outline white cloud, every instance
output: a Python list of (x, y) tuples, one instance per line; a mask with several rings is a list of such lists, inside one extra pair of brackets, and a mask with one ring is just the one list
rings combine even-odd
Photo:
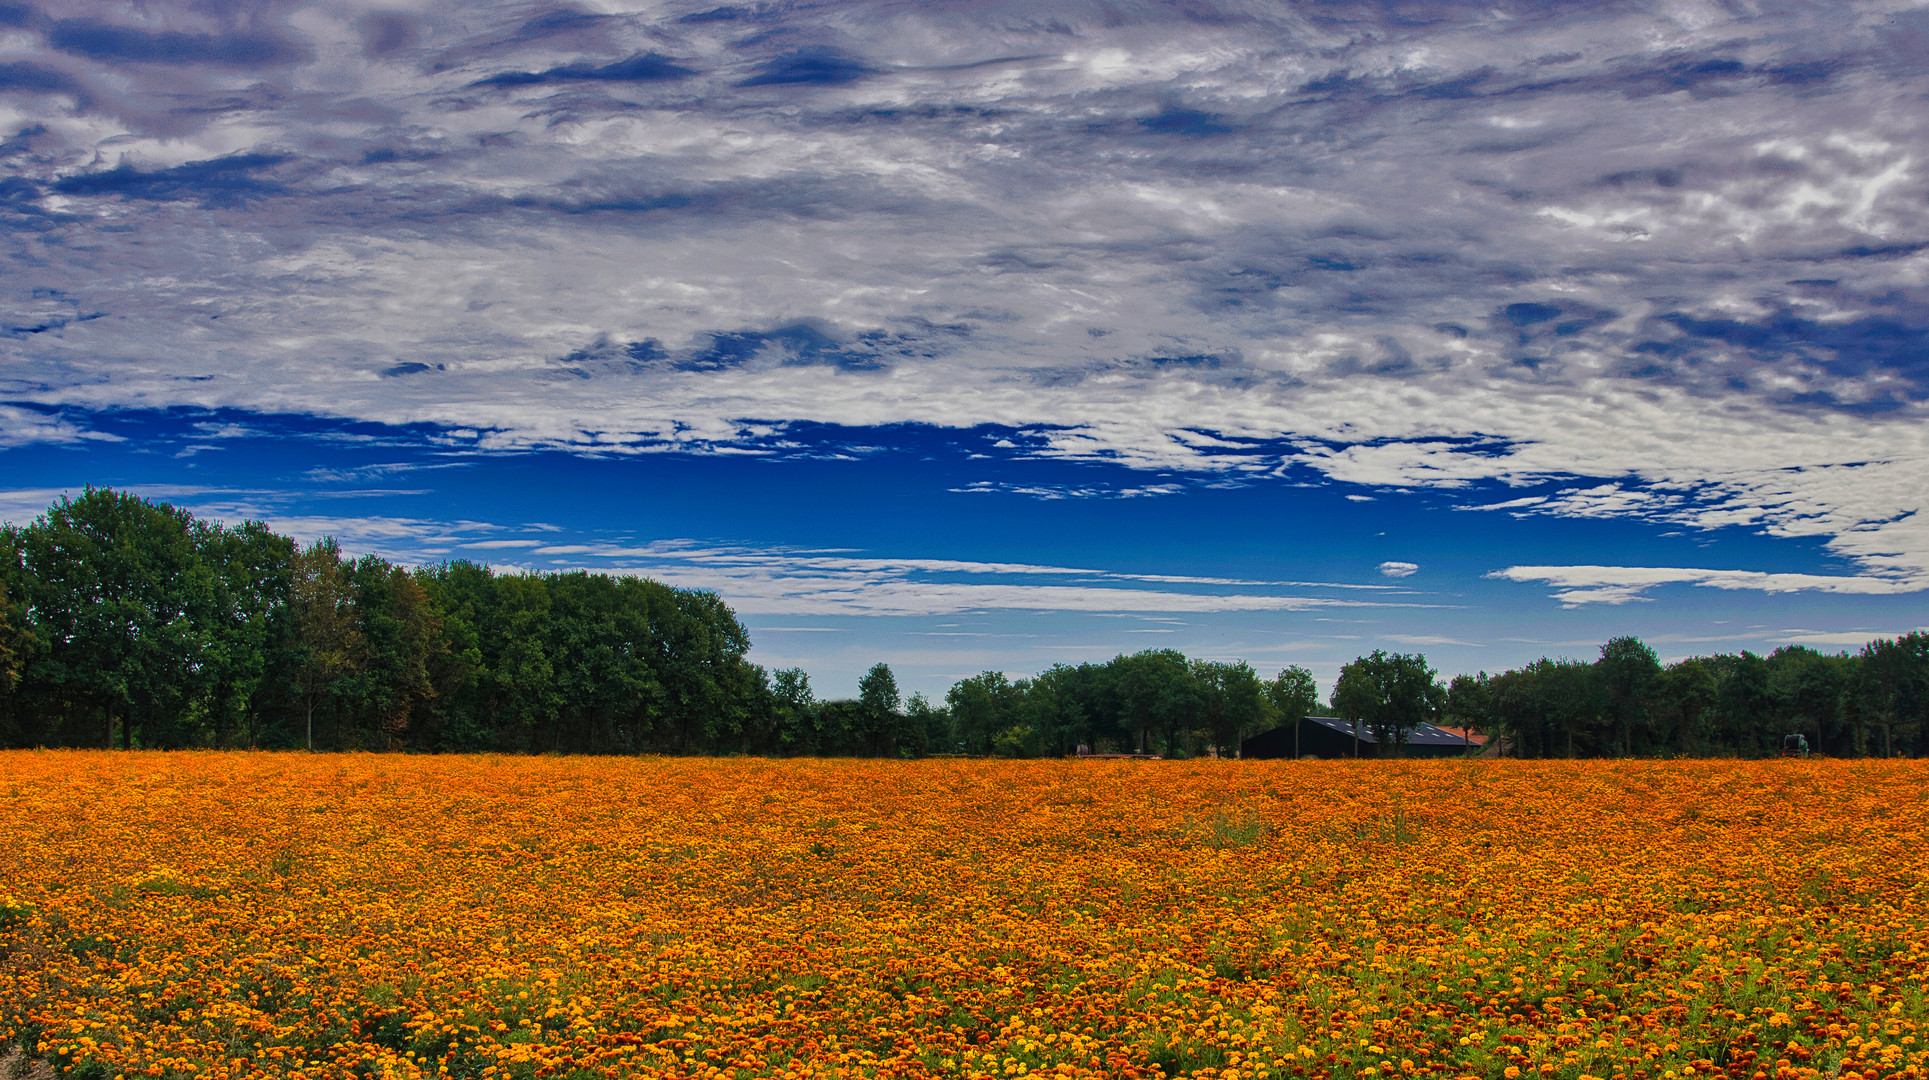
[(1921, 591), (1929, 587), (1929, 575), (1902, 577), (1830, 575), (1688, 568), (1593, 566), (1515, 566), (1490, 573), (1489, 577), (1519, 582), (1541, 581), (1558, 588), (1552, 596), (1570, 608), (1595, 602), (1616, 605), (1636, 600), (1648, 600), (1647, 591), (1659, 586), (1679, 583), (1726, 590), (1757, 591), (1774, 594), (1817, 592), (1851, 595), (1893, 595)]
[[(896, 5), (857, 0), (829, 9), (759, 8), (759, 39), (648, 7), (563, 36), (520, 37), (525, 10), (455, 1), (417, 19), (418, 43), (398, 55), (363, 56), (351, 12), (296, 4), (314, 59), (264, 73), (238, 98), (229, 72), (58, 61), (89, 85), (87, 97), (19, 95), (3, 137), (39, 140), (15, 161), (25, 242), (1, 255), (0, 346), (7, 400), (81, 409), (208, 407), (425, 426), (468, 451), (557, 446), (592, 454), (807, 452), (795, 423), (1001, 425), (1025, 432), (997, 450), (1209, 477), (1281, 474), (1377, 489), (1559, 484), (1559, 491), (1489, 504), (1507, 512), (1651, 520), (1819, 539), (1878, 582), (1927, 574), (1925, 374), (1908, 349), (1929, 327), (1929, 255), (1910, 246), (1929, 226), (1929, 157), (1913, 7), (1882, 0), (1756, 14), (1705, 7), (1691, 20), (1642, 8), (1440, 7), (1417, 19), (1233, 4), (1215, 21), (1144, 7), (1111, 19), (1077, 4)], [(828, 35), (879, 73), (838, 86), (741, 86), (800, 29)], [(476, 84), (489, 76), (611, 60), (664, 51), (697, 73), (684, 82)], [(102, 437), (55, 413), (0, 405), (0, 446)], [(1155, 497), (1175, 489), (1164, 481), (1109, 490), (1014, 483), (1000, 489), (1037, 498)], [(1628, 602), (1646, 584), (1563, 585), (1575, 602)], [(143, 26), (200, 25), (185, 4), (146, 4)]]
[(1929, 631), (1929, 627), (1917, 627), (1913, 630), (1885, 631), (1868, 630), (1846, 631), (1822, 631), (1791, 629), (1768, 635), (1774, 640), (1788, 644), (1815, 646), (1861, 647), (1879, 638), (1895, 638), (1911, 632)]
[(1419, 568), (1418, 564), (1408, 562), (1388, 560), (1381, 563), (1377, 568), (1378, 572), (1384, 576), (1391, 578), (1403, 578), (1413, 575)]
[[(1294, 612), (1321, 609), (1412, 608), (1433, 606), (1359, 597), (1357, 584), (1264, 581), (1082, 569), (1031, 564), (929, 559), (898, 559), (665, 541), (641, 546), (597, 549), (594, 545), (560, 545), (564, 557), (596, 554), (616, 561), (591, 567), (599, 571), (642, 575), (679, 587), (713, 591), (745, 615), (942, 615), (977, 611), (1016, 610), (1091, 613), (1140, 613), (1193, 614), (1256, 611)], [(1284, 589), (1328, 591), (1334, 595), (1318, 595)]]
[(100, 441), (122, 441), (119, 436), (89, 430), (61, 417), (47, 415), (38, 411), (0, 404), (0, 447), (21, 446), (37, 443), (76, 443), (89, 440)]

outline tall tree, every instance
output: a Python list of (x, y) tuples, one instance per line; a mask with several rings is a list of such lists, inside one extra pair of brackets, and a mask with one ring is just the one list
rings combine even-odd
[(1882, 753), (1887, 756), (1895, 752), (1898, 738), (1910, 745), (1920, 748), (1925, 722), (1929, 720), (1929, 633), (1917, 631), (1894, 638), (1879, 638), (1865, 646), (1859, 655), (1864, 693), (1882, 729)]
[(61, 498), (21, 534), (31, 628), (44, 653), (40, 674), (62, 694), (91, 704), (99, 719), (102, 742), (111, 747), (117, 723), (123, 748), (132, 746), (136, 731), (172, 735), (204, 672), (209, 633), (207, 614), (212, 605), (212, 574), (198, 553), (192, 518), (184, 511), (127, 494), (88, 487), (79, 499)]
[(809, 753), (818, 746), (815, 718), (816, 704), (807, 673), (794, 667), (777, 670), (773, 676), (773, 695), (775, 706), (775, 741), (780, 750), (787, 753)]
[[(31, 652), (33, 642), (22, 625), (24, 613), (12, 603), (6, 575), (0, 573), (0, 746), (14, 746), (22, 743), (17, 714), (16, 689), (20, 682), (21, 671)], [(0, 558), (6, 555), (10, 546), (0, 537)]]
[(1814, 736), (1813, 745), (1824, 753), (1844, 755), (1866, 753), (1865, 732), (1857, 725), (1846, 724), (1842, 706), (1850, 682), (1847, 676), (1848, 657), (1827, 655), (1803, 645), (1778, 647), (1767, 659), (1768, 691), (1772, 712), (1788, 731)]
[(1711, 718), (1718, 745), (1744, 754), (1769, 752), (1778, 746), (1783, 733), (1774, 729), (1773, 706), (1768, 684), (1768, 666), (1764, 657), (1744, 650), (1738, 654), (1710, 657), (1708, 662), (1717, 679), (1717, 697)]
[(957, 737), (965, 752), (975, 754), (991, 754), (996, 736), (1017, 723), (1020, 700), (1017, 689), (1003, 672), (988, 671), (958, 682), (948, 691), (946, 699)]
[(1244, 662), (1197, 661), (1194, 665), (1194, 677), (1200, 688), (1203, 726), (1213, 746), (1221, 750), (1230, 750), (1236, 757), (1241, 742), (1248, 734), (1270, 726), (1277, 716), (1269, 699), (1264, 685), (1250, 666)]
[(1336, 683), (1333, 703), (1341, 718), (1372, 728), (1383, 746), (1390, 746), (1398, 755), (1410, 731), (1437, 717), (1445, 699), (1445, 689), (1438, 682), (1435, 671), (1420, 654), (1391, 654), (1377, 650), (1344, 666)]
[(1031, 729), (1041, 752), (1062, 756), (1089, 739), (1088, 718), (1079, 700), (1078, 689), (1081, 678), (1078, 669), (1059, 663), (1026, 683), (1021, 712), (1023, 725)]
[(942, 707), (933, 705), (922, 692), (915, 692), (907, 699), (905, 709), (907, 721), (915, 731), (919, 732), (919, 753), (940, 752), (948, 753), (956, 751), (956, 743), (952, 733), (949, 712)]
[(1305, 718), (1320, 708), (1317, 686), (1313, 674), (1307, 669), (1298, 665), (1288, 665), (1264, 686), (1272, 721), (1281, 725), (1290, 724), (1295, 727), (1294, 754), (1298, 755), (1299, 728)]
[(1443, 712), (1449, 722), (1468, 731), (1477, 731), (1493, 736), (1493, 694), (1491, 684), (1486, 672), (1475, 675), (1456, 675), (1449, 681)]
[(1200, 685), (1189, 660), (1176, 649), (1146, 650), (1112, 661), (1125, 717), (1138, 738), (1139, 750), (1148, 750), (1151, 736), (1160, 735), (1167, 755), (1175, 755), (1183, 751), (1179, 733), (1194, 726), (1204, 703)]
[(1650, 684), (1661, 674), (1661, 666), (1654, 650), (1634, 636), (1615, 637), (1601, 647), (1600, 657), (1595, 666), (1610, 717), (1617, 726), (1620, 734), (1620, 752), (1624, 756), (1633, 754), (1637, 730), (1645, 730), (1649, 718), (1647, 709)]
[(1653, 720), (1659, 746), (1682, 754), (1708, 750), (1713, 728), (1712, 715), (1719, 697), (1719, 684), (1714, 668), (1701, 658), (1691, 658), (1665, 667), (1651, 683), (1647, 695), (1646, 709)]
[(201, 534), (200, 549), (213, 574), (214, 592), (210, 646), (211, 693), (207, 710), (217, 738), (253, 747), (260, 744), (263, 703), (258, 700), (278, 643), (287, 637), (296, 550), (293, 542), (258, 522), (248, 522), (235, 529), (211, 526)]
[(296, 661), (296, 676), (304, 726), (304, 747), (314, 749), (314, 718), (317, 709), (330, 702), (343, 679), (361, 670), (365, 642), (357, 615), (353, 583), (345, 569), (339, 547), (333, 537), (323, 537), (294, 556), (289, 605), (293, 621)]
[(863, 709), (867, 731), (862, 733), (874, 756), (883, 756), (887, 744), (894, 744), (900, 724), (900, 694), (895, 677), (887, 663), (880, 662), (869, 669), (859, 682), (859, 701)]
[(344, 723), (337, 726), (338, 741), (345, 736), (355, 745), (367, 749), (402, 749), (410, 744), (410, 727), (416, 712), (436, 695), (430, 668), (445, 649), (440, 618), (421, 582), (410, 571), (373, 556), (364, 556), (347, 568), (354, 592), (355, 615), (362, 645), (359, 668), (349, 680)]

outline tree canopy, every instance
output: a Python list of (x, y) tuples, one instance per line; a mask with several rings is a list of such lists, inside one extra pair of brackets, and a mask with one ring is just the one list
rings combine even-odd
[[(408, 568), (371, 556), (349, 558), (328, 538), (302, 546), (257, 522), (230, 527), (124, 493), (90, 488), (23, 527), (0, 527), (0, 746), (243, 747), (436, 751), (1058, 756), (1084, 748), (1183, 756), (1236, 753), (1242, 740), (1322, 709), (1312, 672), (1292, 665), (1266, 679), (1245, 662), (1201, 660), (1164, 648), (1017, 676), (990, 670), (958, 680), (939, 701), (903, 691), (886, 662), (863, 675), (856, 700), (820, 701), (803, 669), (766, 670), (749, 661), (750, 635), (720, 597), (639, 578), (575, 572), (505, 573), (465, 560)], [(1637, 637), (1612, 638), (1592, 661), (1548, 657), (1500, 674), (1456, 675), (1444, 686), (1423, 655), (1374, 651), (1342, 666), (1330, 706), (1396, 746), (1420, 723), (1439, 720), (1496, 735), (1512, 754), (1531, 757), (1773, 753), (1789, 732), (1834, 756), (1920, 754), (1929, 749), (1929, 633), (1876, 639), (1857, 652), (1828, 654), (1800, 645), (1663, 662)]]

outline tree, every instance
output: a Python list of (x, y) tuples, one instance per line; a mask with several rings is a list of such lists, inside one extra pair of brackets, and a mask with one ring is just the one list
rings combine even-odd
[(773, 675), (773, 686), (775, 739), (779, 748), (790, 753), (808, 753), (817, 747), (815, 716), (816, 703), (810, 686), (808, 674), (801, 667), (777, 670)]
[(900, 723), (900, 695), (896, 680), (887, 663), (879, 662), (872, 667), (859, 681), (859, 701), (864, 711), (867, 729), (864, 734), (875, 756), (883, 756), (886, 744), (895, 741)]
[(57, 693), (87, 704), (98, 715), (103, 744), (112, 746), (117, 721), (123, 749), (132, 747), (135, 732), (145, 727), (155, 734), (179, 721), (206, 671), (213, 577), (197, 549), (193, 518), (184, 511), (127, 494), (89, 487), (79, 499), (61, 498), (21, 534), (31, 632), (45, 651), (37, 672)]
[(1264, 686), (1272, 721), (1277, 724), (1292, 723), (1295, 727), (1294, 755), (1298, 757), (1298, 728), (1305, 718), (1320, 708), (1317, 685), (1311, 672), (1306, 668), (1296, 665), (1289, 665)]
[(1017, 723), (1020, 699), (1017, 690), (1002, 672), (988, 671), (960, 681), (948, 691), (946, 698), (957, 739), (966, 753), (987, 754), (992, 752), (995, 736)]
[(1299, 719), (1312, 714), (1320, 707), (1316, 682), (1312, 673), (1306, 668), (1291, 664), (1266, 684), (1266, 694), (1280, 722)]
[[(15, 713), (16, 701), (15, 692), (21, 677), (21, 672), (32, 650), (32, 639), (21, 625), (23, 613), (11, 602), (7, 580), (0, 576), (0, 746), (21, 744)], [(0, 537), (0, 555), (10, 554), (12, 546)]]
[(1231, 750), (1236, 757), (1241, 743), (1248, 734), (1271, 726), (1277, 715), (1270, 701), (1265, 686), (1250, 666), (1243, 661), (1232, 663), (1201, 661), (1195, 663), (1194, 672), (1205, 706), (1203, 713), (1204, 725), (1214, 747)]
[(1034, 730), (1040, 751), (1064, 756), (1086, 736), (1087, 716), (1078, 699), (1078, 690), (1081, 677), (1078, 669), (1059, 663), (1026, 683), (1021, 710), (1023, 725)]
[(1449, 683), (1443, 709), (1445, 716), (1453, 725), (1469, 731), (1478, 731), (1490, 736), (1494, 734), (1493, 695), (1489, 678), (1484, 671), (1475, 676), (1455, 675)]
[(1609, 748), (1597, 736), (1601, 704), (1595, 666), (1578, 660), (1542, 658), (1525, 667), (1488, 677), (1487, 692), (1494, 733), (1504, 734), (1517, 757), (1536, 758), (1601, 753)]
[(331, 700), (342, 679), (360, 669), (364, 639), (358, 624), (353, 586), (343, 568), (340, 549), (332, 537), (323, 537), (299, 552), (294, 558), (290, 597), (297, 656), (296, 671), (304, 723), (304, 747), (314, 749), (314, 716), (317, 708)]
[(1661, 745), (1683, 753), (1707, 749), (1712, 729), (1711, 717), (1719, 696), (1719, 683), (1713, 668), (1704, 659), (1692, 658), (1667, 666), (1651, 683), (1648, 695), (1648, 709)]
[(277, 644), (288, 636), (291, 594), (295, 570), (296, 545), (259, 522), (247, 522), (237, 528), (209, 527), (201, 536), (200, 549), (212, 572), (214, 588), (209, 655), (211, 694), (207, 708), (216, 736), (254, 747), (260, 744), (261, 693)]
[(1883, 730), (1883, 755), (1894, 753), (1895, 736), (1899, 734), (1910, 743), (1920, 748), (1925, 720), (1929, 720), (1929, 634), (1917, 631), (1893, 639), (1881, 638), (1869, 643), (1859, 654), (1861, 674), (1866, 696)]
[(1717, 680), (1717, 696), (1711, 717), (1717, 743), (1742, 753), (1766, 753), (1779, 746), (1782, 733), (1774, 729), (1773, 706), (1768, 687), (1768, 666), (1765, 658), (1744, 650), (1741, 654), (1712, 656), (1707, 661)]
[(1188, 659), (1176, 649), (1148, 650), (1115, 659), (1112, 663), (1126, 720), (1137, 735), (1139, 750), (1147, 750), (1150, 735), (1157, 733), (1162, 736), (1166, 754), (1175, 756), (1183, 752), (1178, 734), (1198, 718), (1204, 705), (1202, 689)]
[(1843, 697), (1849, 685), (1845, 670), (1849, 657), (1837, 655), (1832, 656), (1804, 646), (1782, 646), (1767, 657), (1767, 689), (1772, 712), (1788, 732), (1814, 733), (1813, 745), (1822, 752), (1842, 755), (1866, 753), (1865, 732), (1843, 725)]
[(1605, 699), (1607, 714), (1620, 730), (1620, 753), (1625, 757), (1634, 754), (1634, 736), (1637, 728), (1645, 728), (1649, 720), (1647, 708), (1650, 684), (1661, 674), (1661, 666), (1654, 650), (1632, 635), (1612, 639), (1602, 647), (1595, 667)]
[(361, 644), (358, 668), (347, 681), (342, 703), (345, 707), (336, 728), (338, 744), (346, 734), (361, 748), (395, 750), (407, 747), (414, 714), (436, 696), (430, 668), (446, 649), (442, 633), (442, 621), (422, 583), (411, 572), (373, 556), (365, 556), (347, 568), (354, 594), (354, 611)]
[(906, 700), (905, 713), (908, 728), (916, 740), (918, 754), (924, 754), (936, 749), (946, 752), (955, 750), (948, 710), (933, 705), (922, 692), (915, 692)]
[(1445, 689), (1438, 683), (1435, 671), (1420, 654), (1390, 654), (1379, 649), (1344, 666), (1334, 691), (1334, 707), (1341, 717), (1372, 728), (1383, 746), (1391, 746), (1397, 756), (1411, 730), (1437, 717), (1445, 699)]

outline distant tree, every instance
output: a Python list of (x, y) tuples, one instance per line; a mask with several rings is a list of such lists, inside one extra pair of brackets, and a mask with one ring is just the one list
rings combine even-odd
[(1087, 717), (1079, 701), (1079, 670), (1059, 663), (1025, 683), (1021, 708), (1021, 723), (1034, 733), (1039, 752), (1063, 756), (1087, 738)]
[[(1526, 758), (1569, 757), (1619, 752), (1618, 737), (1609, 735), (1603, 727), (1603, 701), (1596, 666), (1580, 660), (1542, 658), (1524, 667), (1485, 677), (1490, 733), (1504, 737), (1515, 755)], [(1473, 696), (1474, 705), (1461, 704), (1461, 708), (1478, 708), (1478, 698)]]
[(1894, 638), (1878, 638), (1865, 646), (1859, 655), (1863, 693), (1882, 730), (1882, 753), (1887, 756), (1896, 752), (1898, 742), (1920, 748), (1929, 711), (1929, 634), (1917, 631)]
[(1785, 646), (1777, 649), (1766, 659), (1768, 696), (1773, 714), (1787, 731), (1814, 735), (1813, 745), (1824, 753), (1856, 756), (1866, 752), (1865, 733), (1844, 722), (1842, 701), (1851, 684), (1847, 677), (1848, 657), (1827, 655), (1806, 646)]
[(346, 568), (354, 593), (354, 607), (361, 647), (356, 670), (350, 675), (336, 733), (338, 744), (345, 740), (360, 748), (396, 750), (408, 747), (415, 713), (433, 700), (436, 692), (431, 670), (440, 654), (446, 652), (441, 619), (421, 582), (406, 569), (367, 555)]
[(1279, 721), (1295, 720), (1315, 713), (1320, 707), (1316, 681), (1309, 669), (1296, 665), (1288, 665), (1266, 684), (1266, 694)]
[(716, 700), (714, 642), (704, 623), (705, 611), (682, 608), (674, 592), (653, 582), (574, 571), (544, 578), (551, 603), (545, 652), (553, 669), (559, 709), (545, 748), (588, 753), (635, 752), (648, 747), (686, 754), (699, 746)]
[(1661, 674), (1661, 666), (1653, 649), (1634, 637), (1624, 636), (1612, 639), (1602, 647), (1595, 669), (1605, 700), (1607, 714), (1616, 725), (1620, 735), (1620, 753), (1624, 756), (1633, 754), (1637, 730), (1645, 730), (1649, 718), (1648, 709), (1650, 684)]
[(1446, 719), (1455, 726), (1489, 735), (1494, 734), (1493, 695), (1491, 684), (1486, 672), (1482, 671), (1477, 675), (1456, 675), (1449, 682), (1443, 709)]
[(1166, 755), (1176, 756), (1185, 753), (1180, 733), (1194, 727), (1205, 706), (1203, 690), (1191, 663), (1182, 653), (1171, 649), (1157, 649), (1117, 658), (1111, 663), (1126, 720), (1137, 737), (1139, 750), (1147, 750), (1153, 735), (1160, 735)]
[(1383, 746), (1391, 746), (1397, 755), (1409, 735), (1416, 727), (1437, 717), (1445, 700), (1445, 688), (1438, 683), (1435, 671), (1420, 654), (1390, 654), (1377, 650), (1342, 667), (1335, 689), (1333, 703), (1341, 718), (1372, 728)]
[(1713, 667), (1701, 658), (1691, 658), (1666, 667), (1653, 681), (1649, 689), (1647, 706), (1660, 746), (1683, 753), (1704, 752), (1709, 749), (1713, 733), (1713, 714), (1719, 698), (1719, 682)]
[(788, 753), (808, 753), (818, 746), (815, 718), (816, 703), (807, 674), (800, 668), (778, 669), (773, 675), (773, 685), (775, 742), (780, 751)]
[(908, 730), (916, 740), (916, 752), (920, 755), (932, 752), (953, 752), (956, 747), (951, 731), (949, 714), (945, 709), (933, 705), (923, 693), (915, 692), (905, 702), (905, 716)]
[(212, 571), (213, 596), (210, 611), (207, 714), (216, 739), (258, 747), (262, 734), (259, 721), (266, 707), (262, 694), (278, 647), (290, 635), (291, 592), (295, 574), (295, 544), (259, 522), (248, 522), (233, 529), (213, 525), (200, 532), (199, 544), (202, 557)]
[(333, 538), (323, 537), (294, 556), (290, 595), (296, 655), (296, 672), (304, 726), (304, 747), (314, 749), (314, 717), (317, 709), (330, 702), (342, 680), (361, 669), (364, 641), (357, 615), (353, 585), (344, 568), (340, 550)]
[(117, 725), (123, 748), (132, 746), (136, 732), (146, 728), (150, 739), (170, 744), (206, 670), (213, 588), (212, 573), (199, 555), (195, 526), (187, 512), (122, 493), (89, 487), (78, 500), (63, 496), (20, 535), (32, 633), (42, 649), (37, 673), (57, 695), (88, 704), (99, 719), (102, 743), (111, 746)]
[(863, 734), (874, 756), (883, 756), (886, 745), (894, 742), (900, 727), (900, 694), (895, 677), (887, 663), (880, 662), (871, 667), (859, 681), (859, 701), (863, 709), (866, 729)]
[(991, 754), (997, 734), (1018, 724), (1021, 699), (1018, 690), (1002, 672), (986, 671), (977, 676), (961, 680), (948, 691), (946, 699), (957, 739), (966, 753)]
[(1768, 752), (1779, 745), (1783, 732), (1779, 732), (1768, 685), (1768, 666), (1764, 657), (1744, 650), (1738, 654), (1714, 656), (1707, 661), (1717, 680), (1717, 695), (1711, 718), (1717, 744), (1745, 754)]
[[(13, 604), (6, 578), (0, 575), (0, 746), (20, 745), (21, 741), (16, 708), (16, 690), (20, 682), (22, 669), (32, 651), (32, 641), (24, 628), (24, 613)], [(10, 554), (11, 544), (0, 536), (0, 559)]]
[(1202, 713), (1203, 725), (1212, 745), (1237, 756), (1241, 742), (1248, 734), (1269, 728), (1276, 720), (1277, 714), (1270, 700), (1265, 686), (1251, 667), (1244, 662), (1195, 661), (1193, 673), (1203, 705)]

